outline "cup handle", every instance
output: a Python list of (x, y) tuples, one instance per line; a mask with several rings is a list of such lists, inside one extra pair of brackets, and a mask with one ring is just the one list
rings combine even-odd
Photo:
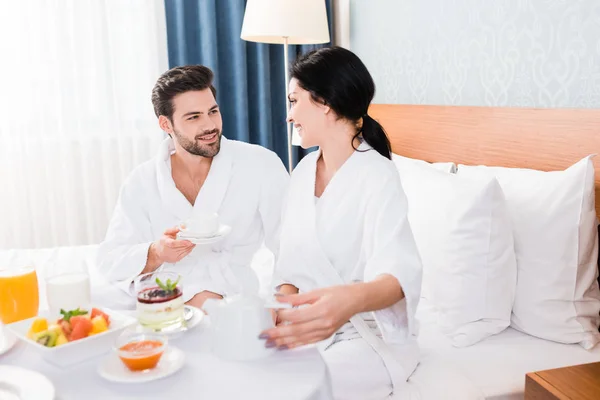
[(288, 303), (278, 302), (269, 302), (265, 303), (264, 307), (268, 309), (290, 309), (294, 307), (292, 305)]

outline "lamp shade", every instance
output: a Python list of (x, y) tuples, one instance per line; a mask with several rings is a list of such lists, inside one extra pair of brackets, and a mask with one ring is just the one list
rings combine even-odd
[(325, 0), (248, 0), (246, 6), (241, 34), (241, 38), (247, 41), (265, 43), (284, 44), (284, 37), (288, 37), (288, 44), (315, 44), (326, 43), (330, 41)]

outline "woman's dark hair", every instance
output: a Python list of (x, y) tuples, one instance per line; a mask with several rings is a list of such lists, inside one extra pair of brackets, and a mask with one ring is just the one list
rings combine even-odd
[(391, 159), (391, 146), (388, 138), (382, 126), (367, 114), (369, 106), (375, 94), (375, 84), (366, 67), (358, 57), (349, 50), (339, 47), (328, 47), (309, 52), (296, 60), (291, 68), (291, 77), (297, 79), (299, 86), (308, 91), (314, 101), (323, 103), (330, 107), (339, 116), (355, 123), (363, 119), (362, 127), (356, 135), (355, 138), (362, 134), (363, 139), (374, 149), (386, 158)]
[(172, 120), (174, 109), (172, 100), (176, 95), (190, 91), (200, 91), (209, 88), (216, 100), (216, 90), (213, 84), (214, 75), (211, 69), (202, 65), (188, 65), (173, 68), (162, 74), (158, 79), (152, 91), (152, 101), (155, 113), (157, 117), (163, 115)]

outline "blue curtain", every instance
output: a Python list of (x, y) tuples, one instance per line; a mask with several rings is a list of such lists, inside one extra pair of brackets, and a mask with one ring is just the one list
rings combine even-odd
[[(168, 42), (169, 67), (192, 64), (203, 64), (215, 71), (215, 85), (217, 89), (217, 98), (223, 118), (223, 134), (229, 138), (261, 145), (276, 152), (287, 166), (287, 134), (285, 122), (285, 90), (283, 58), (283, 46), (246, 42), (240, 38), (246, 0), (165, 0)], [(316, 48), (330, 45), (290, 46), (290, 63), (299, 55)], [(330, 37), (333, 37), (332, 22), (332, 0), (323, 0), (326, 2), (330, 32)], [(304, 151), (298, 147), (294, 147), (294, 164), (304, 155)]]

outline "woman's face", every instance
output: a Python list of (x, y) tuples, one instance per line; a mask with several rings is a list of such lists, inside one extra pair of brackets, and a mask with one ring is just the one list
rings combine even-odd
[(305, 149), (316, 146), (321, 146), (328, 116), (330, 108), (326, 105), (320, 104), (312, 100), (310, 93), (299, 86), (298, 81), (294, 78), (292, 78), (289, 85), (289, 91), (290, 109), (288, 113), (287, 121), (293, 124), (302, 140), (301, 147)]

